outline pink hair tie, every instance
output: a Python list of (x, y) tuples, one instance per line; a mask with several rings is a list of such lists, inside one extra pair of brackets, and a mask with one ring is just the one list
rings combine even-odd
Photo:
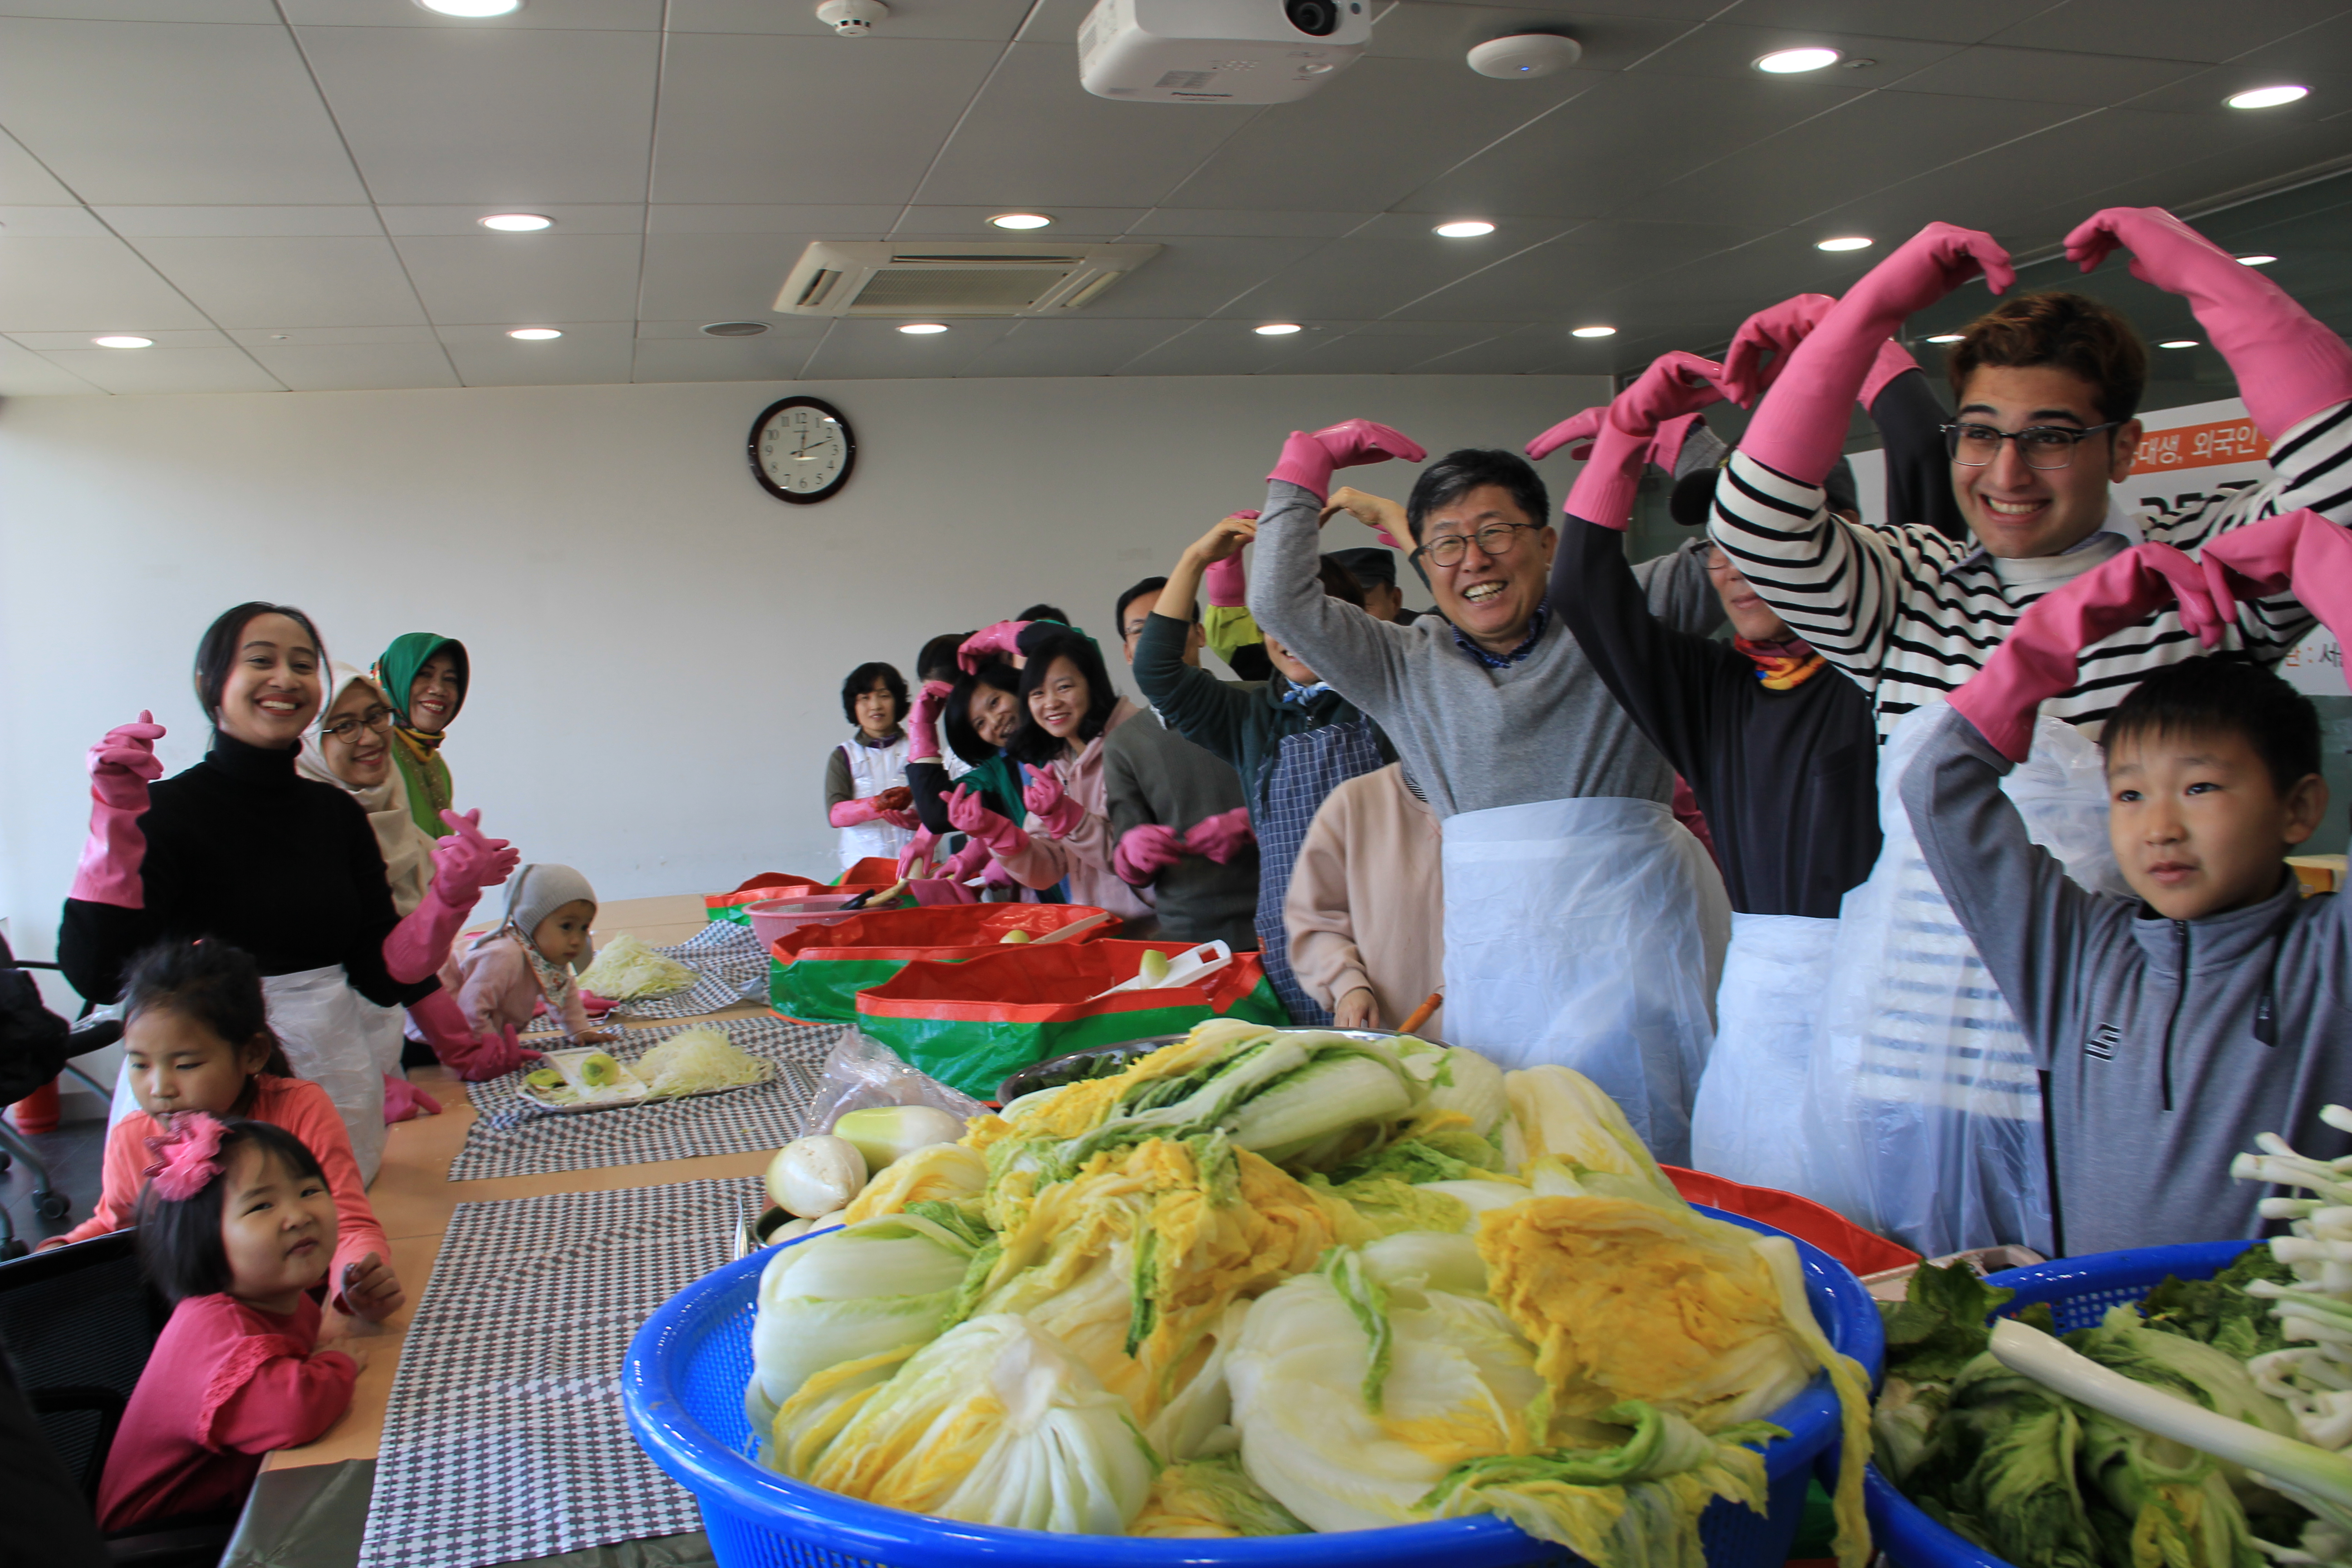
[(160, 1196), (169, 1201), (183, 1202), (194, 1197), (222, 1173), (218, 1152), (226, 1130), (222, 1122), (208, 1113), (198, 1111), (179, 1115), (169, 1136), (146, 1138), (147, 1149), (157, 1158), (143, 1173)]

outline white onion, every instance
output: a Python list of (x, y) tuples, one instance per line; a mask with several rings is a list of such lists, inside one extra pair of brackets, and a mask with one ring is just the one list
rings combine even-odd
[(855, 1143), (866, 1160), (869, 1173), (875, 1173), (919, 1148), (960, 1140), (966, 1132), (962, 1121), (935, 1107), (916, 1105), (873, 1107), (849, 1112), (836, 1120), (832, 1134)]
[(866, 1159), (854, 1142), (827, 1134), (799, 1138), (776, 1153), (766, 1173), (766, 1187), (773, 1203), (794, 1215), (810, 1218), (843, 1208), (862, 1191), (866, 1180)]

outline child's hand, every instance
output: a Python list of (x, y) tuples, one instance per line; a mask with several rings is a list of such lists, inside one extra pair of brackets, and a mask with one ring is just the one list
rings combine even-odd
[(346, 1268), (341, 1293), (345, 1309), (350, 1316), (379, 1323), (399, 1309), (405, 1296), (390, 1265), (378, 1253), (371, 1252)]

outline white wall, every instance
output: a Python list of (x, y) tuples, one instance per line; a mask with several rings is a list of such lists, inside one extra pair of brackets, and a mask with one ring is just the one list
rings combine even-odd
[[(159, 749), (172, 772), (196, 762), (205, 740), (186, 673), (199, 632), (221, 608), (252, 597), (297, 604), (315, 616), (334, 656), (365, 666), (394, 634), (425, 628), (461, 638), (471, 652), (476, 687), (446, 747), (460, 800), (531, 858), (575, 864), (607, 899), (719, 889), (765, 868), (830, 872), (835, 863), (819, 793), (824, 751), (845, 733), (838, 683), (858, 661), (885, 658), (910, 675), (920, 642), (1051, 599), (1103, 636), (1117, 595), (1231, 509), (1255, 504), (1284, 433), (1360, 415), (1396, 425), (1432, 448), (1517, 444), (1609, 392), (1603, 378), (1431, 376), (959, 380), (7, 400), (0, 411), (0, 912), (24, 956), (47, 956), (87, 821), (83, 752), (102, 731), (150, 707), (171, 731)], [(770, 401), (800, 390), (835, 401), (857, 430), (858, 470), (841, 496), (817, 507), (786, 508), (755, 486), (743, 456), (750, 422)], [(1401, 497), (1413, 470), (1393, 463), (1360, 477)], [(1558, 457), (1544, 465), (1558, 495), (1574, 466)], [(1334, 548), (1372, 542), (1343, 521)]]

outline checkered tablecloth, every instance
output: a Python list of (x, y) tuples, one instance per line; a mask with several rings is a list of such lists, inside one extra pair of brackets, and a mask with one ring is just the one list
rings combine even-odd
[[(686, 991), (668, 997), (625, 1002), (616, 1009), (623, 1017), (639, 1019), (692, 1017), (716, 1012), (744, 1001), (766, 1002), (771, 962), (749, 927), (728, 921), (712, 921), (685, 943), (651, 950), (696, 970), (700, 978)], [(532, 1020), (525, 1034), (560, 1031), (562, 1020), (551, 1012), (543, 1011)]]
[(738, 1215), (765, 1203), (759, 1179), (744, 1178), (457, 1205), (405, 1341), (385, 1416), (360, 1568), (473, 1568), (700, 1529), (697, 1504), (643, 1453), (628, 1431), (617, 1375), (630, 1338), (656, 1308), (683, 1287), (728, 1261)]
[(521, 1097), (522, 1070), (467, 1087), (478, 1117), (447, 1173), (451, 1181), (478, 1180), (777, 1149), (804, 1131), (804, 1114), (842, 1026), (796, 1024), (772, 1016), (706, 1020), (691, 1026), (622, 1030), (625, 1037), (605, 1047), (625, 1064), (686, 1026), (719, 1028), (737, 1047), (771, 1063), (776, 1075), (768, 1082), (722, 1093), (660, 1101), (590, 1113), (551, 1114)]

